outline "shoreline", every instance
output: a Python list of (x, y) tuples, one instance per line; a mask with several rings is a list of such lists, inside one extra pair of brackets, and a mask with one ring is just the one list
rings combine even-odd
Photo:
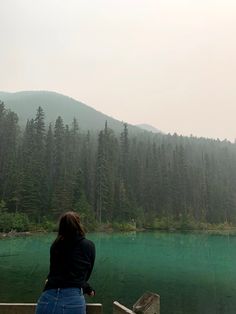
[(0, 239), (9, 238), (18, 237), (22, 237), (30, 236), (35, 233), (30, 231), (21, 232), (12, 231), (8, 232), (0, 232)]
[[(88, 231), (88, 233), (98, 232), (99, 233), (118, 233), (116, 232), (123, 233), (144, 232), (156, 232), (177, 233), (203, 233), (211, 235), (233, 236), (235, 235), (236, 237), (236, 227), (227, 228), (223, 229), (212, 228), (206, 229), (176, 229), (172, 228), (170, 229), (148, 228), (138, 228), (130, 230), (117, 230), (113, 228), (101, 228), (101, 227), (97, 229), (92, 231)], [(47, 230), (42, 231), (42, 229), (40, 230), (29, 231), (19, 232), (15, 231), (5, 232), (0, 232), (0, 239), (13, 238), (22, 237), (26, 237), (31, 236), (37, 234), (47, 234), (55, 232), (56, 231), (45, 231)]]

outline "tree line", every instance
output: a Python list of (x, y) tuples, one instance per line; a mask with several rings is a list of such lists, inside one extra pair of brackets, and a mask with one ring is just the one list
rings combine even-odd
[(24, 129), (19, 127), (17, 114), (6, 109), (4, 103), (0, 102), (0, 213), (23, 215), (25, 219), (39, 223), (46, 219), (53, 220), (66, 210), (75, 210), (80, 212), (86, 223), (120, 223), (134, 221), (140, 226), (160, 226), (164, 220), (167, 225), (175, 221), (187, 222), (192, 221), (206, 223), (236, 223), (236, 145), (229, 142), (209, 139), (149, 133), (130, 134), (126, 123), (121, 134), (115, 133), (106, 122), (101, 132), (83, 132), (79, 127), (79, 122), (74, 118), (70, 125), (64, 124), (63, 117), (57, 117), (54, 124), (45, 125), (45, 112), (39, 107), (33, 120), (28, 120)]

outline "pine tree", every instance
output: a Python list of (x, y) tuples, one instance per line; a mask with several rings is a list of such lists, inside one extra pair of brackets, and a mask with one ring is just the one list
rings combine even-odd
[(35, 174), (36, 170), (35, 155), (36, 148), (35, 144), (35, 135), (34, 120), (28, 120), (26, 126), (23, 138), (22, 149), (21, 147), (22, 155), (21, 161), (22, 173), (23, 174), (22, 181), (22, 188), (21, 186), (22, 191), (21, 210), (28, 214), (32, 219), (36, 219), (37, 211), (40, 205), (38, 197), (38, 183)]
[(57, 216), (67, 209), (68, 202), (67, 201), (67, 195), (65, 187), (65, 129), (63, 119), (59, 116), (56, 120), (54, 130), (54, 164), (53, 185), (52, 208), (54, 216)]
[(103, 221), (112, 221), (113, 215), (113, 210), (115, 191), (115, 187), (116, 167), (118, 164), (116, 160), (117, 152), (116, 154), (117, 143), (113, 130), (109, 129), (106, 122), (104, 130), (99, 133), (96, 170), (96, 191), (95, 200), (96, 212), (97, 218), (100, 223)]
[(13, 112), (5, 109), (4, 103), (0, 102), (0, 199), (6, 200), (7, 206), (10, 209), (12, 209), (14, 205), (13, 206), (14, 189), (16, 188), (16, 184), (17, 160), (17, 140), (19, 132), (17, 122), (18, 124), (18, 119), (17, 115)]

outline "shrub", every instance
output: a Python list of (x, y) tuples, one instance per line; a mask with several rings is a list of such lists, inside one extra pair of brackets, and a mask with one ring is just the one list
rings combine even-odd
[(130, 231), (134, 231), (136, 230), (136, 226), (134, 224), (130, 223), (121, 223), (115, 222), (112, 224), (112, 228), (116, 231), (126, 231), (126, 232)]
[(27, 215), (22, 213), (16, 213), (0, 212), (0, 232), (9, 232), (14, 230), (15, 231), (19, 232), (28, 231), (29, 229), (29, 220)]
[(27, 215), (23, 213), (15, 213), (10, 215), (12, 215), (12, 229), (19, 232), (28, 231), (29, 229), (29, 220)]
[(165, 216), (167, 217), (155, 218), (152, 224), (152, 228), (162, 230), (176, 229), (177, 228), (177, 224), (174, 220), (172, 216)]

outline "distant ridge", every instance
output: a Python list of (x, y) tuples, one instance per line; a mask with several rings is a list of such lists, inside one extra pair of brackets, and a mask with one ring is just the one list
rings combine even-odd
[[(107, 115), (102, 113), (83, 103), (74, 99), (56, 92), (46, 91), (23, 91), (12, 93), (4, 92), (0, 92), (0, 100), (4, 102), (6, 107), (18, 114), (20, 125), (25, 124), (27, 120), (35, 117), (36, 110), (40, 106), (42, 107), (45, 113), (46, 123), (50, 122), (54, 123), (57, 117), (61, 116), (65, 124), (71, 124), (74, 117), (78, 120), (80, 129), (85, 130), (93, 130), (95, 131), (103, 129), (106, 121), (108, 122), (108, 126), (116, 132), (121, 132), (123, 129), (123, 122), (115, 119)], [(129, 129), (132, 132), (140, 132), (140, 129), (135, 126), (129, 125)]]
[(136, 125), (136, 126), (144, 130), (149, 131), (155, 133), (163, 133), (163, 132), (156, 128), (151, 125), (147, 124), (140, 124)]

